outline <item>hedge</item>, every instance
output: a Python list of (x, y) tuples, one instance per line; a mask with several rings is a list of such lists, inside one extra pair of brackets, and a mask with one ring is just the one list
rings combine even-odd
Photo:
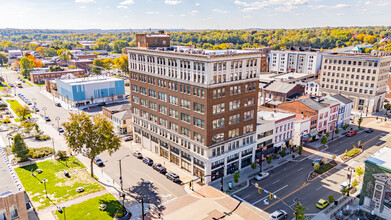
[(329, 170), (334, 166), (328, 163), (327, 164), (321, 165), (318, 170), (315, 171), (319, 174), (321, 174)]
[(35, 134), (35, 139), (38, 140), (46, 140), (50, 139), (50, 136), (46, 135), (41, 135), (37, 134), (36, 136)]
[(29, 148), (29, 152), (28, 154), (30, 158), (40, 158), (48, 156), (54, 153), (53, 149), (49, 147), (43, 147), (39, 148)]

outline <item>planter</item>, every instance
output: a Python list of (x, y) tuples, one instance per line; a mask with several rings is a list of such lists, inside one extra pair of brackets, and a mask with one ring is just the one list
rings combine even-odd
[(125, 215), (122, 217), (117, 217), (117, 214), (115, 215), (113, 219), (116, 220), (127, 220), (131, 218), (132, 214), (127, 210), (125, 210)]

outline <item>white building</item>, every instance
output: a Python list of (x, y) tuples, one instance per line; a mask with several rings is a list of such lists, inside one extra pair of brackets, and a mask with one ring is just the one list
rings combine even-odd
[(132, 122), (132, 115), (131, 110), (126, 110), (113, 114), (112, 117), (112, 121), (114, 125), (114, 126), (117, 130), (118, 133), (123, 134), (130, 133), (133, 131)]
[(273, 49), (270, 54), (270, 59), (269, 70), (270, 72), (283, 73), (291, 72), (302, 73), (310, 74), (316, 76), (321, 68), (322, 55), (320, 52), (310, 51), (302, 51), (284, 50), (278, 51)]
[(294, 121), (295, 123), (296, 118), (295, 114), (277, 112), (265, 111), (258, 111), (258, 118), (260, 118), (265, 121), (273, 121), (275, 126), (274, 131), (274, 148), (278, 148), (283, 146), (284, 145), (288, 142), (293, 140)]
[(316, 81), (309, 81), (305, 83), (305, 94), (307, 95), (316, 96), (320, 96), (320, 90), (319, 92), (320, 87), (319, 83)]
[(257, 141), (256, 158), (259, 159), (261, 158), (261, 152), (263, 155), (267, 155), (269, 151), (274, 151), (273, 142), (274, 144), (275, 123), (275, 121), (271, 120), (264, 120), (261, 110), (259, 113), (258, 111), (257, 128), (256, 132), (257, 136)]
[(296, 120), (294, 124), (293, 141), (293, 145), (300, 146), (302, 141), (301, 139), (301, 136), (305, 135), (310, 134), (311, 117), (307, 117), (303, 115), (296, 115)]

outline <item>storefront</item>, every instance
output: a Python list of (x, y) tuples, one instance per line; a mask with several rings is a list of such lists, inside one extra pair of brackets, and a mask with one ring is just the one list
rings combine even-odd
[(239, 161), (234, 161), (236, 162), (233, 162), (227, 165), (227, 175), (235, 173), (239, 168)]

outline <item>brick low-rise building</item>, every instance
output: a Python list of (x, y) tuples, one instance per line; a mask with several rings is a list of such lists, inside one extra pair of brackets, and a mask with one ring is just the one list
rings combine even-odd
[(84, 69), (69, 69), (69, 70), (50, 72), (31, 72), (30, 75), (30, 80), (35, 83), (43, 83), (48, 80), (52, 80), (55, 79), (60, 78), (65, 75), (70, 74), (74, 75), (75, 76), (83, 75), (85, 73)]
[(260, 96), (260, 105), (266, 106), (272, 108), (273, 108), (278, 104), (295, 99), (299, 97), (304, 94), (305, 87), (299, 84), (291, 84), (279, 81), (274, 81), (267, 85), (262, 88), (261, 87)]

